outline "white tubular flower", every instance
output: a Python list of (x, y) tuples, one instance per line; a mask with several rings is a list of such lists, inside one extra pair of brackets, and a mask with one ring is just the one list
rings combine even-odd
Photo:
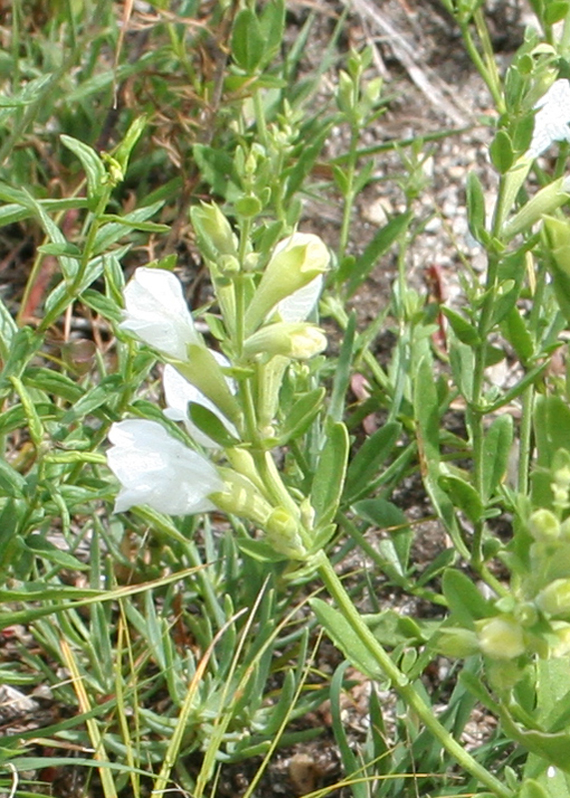
[(309, 323), (295, 323), (277, 322), (263, 327), (244, 341), (244, 355), (248, 357), (254, 357), (258, 355), (268, 355), (272, 357), (279, 355), (294, 359), (306, 360), (311, 358), (325, 349), (327, 345), (327, 338), (321, 329)]
[(181, 283), (174, 274), (157, 268), (138, 267), (124, 290), (125, 308), (125, 317), (119, 328), (133, 333), (146, 344), (167, 356), (179, 360), (186, 360), (188, 343), (201, 345), (201, 339), (195, 328), (191, 314), (183, 295)]
[(527, 152), (527, 156), (533, 159), (541, 155), (555, 141), (570, 141), (570, 89), (570, 81), (566, 79), (558, 79), (551, 86), (541, 99), (534, 106), (538, 111), (535, 116), (534, 129), (530, 146)]
[(279, 302), (274, 309), (279, 315), (282, 321), (292, 323), (305, 321), (319, 300), (323, 285), (323, 274), (319, 275), (309, 283)]
[(116, 500), (114, 512), (124, 512), (131, 507), (145, 504), (160, 512), (175, 515), (185, 515), (213, 510), (215, 506), (208, 497), (212, 494), (224, 490), (225, 484), (212, 464), (204, 457), (188, 448), (171, 436), (159, 423), (144, 419), (131, 419), (112, 424), (108, 438), (113, 445), (107, 452), (107, 463), (122, 486)]
[(251, 334), (280, 302), (311, 282), (329, 269), (330, 254), (325, 244), (316, 234), (295, 233), (277, 244), (264, 272), (245, 314), (245, 328), (247, 334)]
[[(168, 364), (164, 367), (163, 378), (163, 386), (167, 407), (164, 411), (164, 415), (168, 418), (175, 421), (182, 421), (185, 425), (188, 432), (197, 443), (207, 448), (218, 448), (218, 444), (198, 428), (189, 418), (188, 405), (192, 403), (201, 405), (216, 415), (231, 435), (237, 438), (238, 433), (235, 427), (218, 408), (215, 404), (193, 385), (184, 378), (172, 365)], [(230, 364), (220, 353), (212, 352), (217, 361), (224, 367)], [(235, 386), (232, 380), (227, 379), (228, 386), (234, 394)]]

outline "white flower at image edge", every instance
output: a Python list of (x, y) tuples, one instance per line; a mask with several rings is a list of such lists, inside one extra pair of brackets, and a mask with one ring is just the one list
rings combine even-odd
[(560, 79), (555, 81), (544, 95), (534, 106), (538, 110), (535, 117), (533, 135), (527, 154), (530, 158), (536, 158), (544, 152), (555, 141), (570, 141), (570, 81), (566, 79)]
[[(238, 433), (235, 427), (225, 416), (214, 403), (193, 385), (186, 380), (172, 365), (168, 364), (164, 367), (163, 378), (163, 387), (167, 407), (164, 411), (164, 415), (171, 420), (184, 422), (188, 432), (196, 443), (207, 448), (217, 448), (217, 444), (197, 427), (189, 418), (188, 405), (192, 403), (201, 405), (216, 415), (231, 435), (237, 438)], [(212, 350), (212, 354), (221, 366), (230, 366), (229, 361), (219, 353)], [(231, 392), (235, 394), (235, 384), (233, 380), (226, 379)]]
[(146, 344), (164, 354), (178, 360), (186, 360), (188, 344), (203, 344), (195, 328), (193, 320), (183, 294), (181, 283), (174, 274), (157, 268), (138, 267), (124, 290), (125, 310), (124, 318), (119, 327), (133, 333)]
[(160, 512), (173, 515), (185, 515), (213, 510), (215, 506), (208, 498), (210, 494), (223, 491), (224, 483), (213, 465), (205, 458), (174, 438), (157, 422), (143, 419), (130, 419), (112, 424), (108, 437), (113, 445), (107, 452), (107, 464), (122, 485), (116, 500), (114, 512), (123, 512), (134, 506), (147, 505)]

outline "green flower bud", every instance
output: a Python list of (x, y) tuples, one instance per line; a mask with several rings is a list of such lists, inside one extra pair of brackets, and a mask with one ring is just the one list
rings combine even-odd
[(525, 649), (523, 630), (520, 624), (511, 616), (503, 615), (481, 621), (476, 624), (478, 626), (477, 635), (479, 643), (479, 647), (483, 654), (493, 659), (513, 659), (524, 653)]
[(249, 451), (241, 447), (235, 447), (225, 449), (225, 454), (230, 464), (234, 470), (242, 475), (252, 482), (262, 494), (267, 494), (253, 457)]
[(552, 254), (557, 265), (563, 272), (570, 275), (570, 226), (566, 220), (557, 219), (552, 217), (548, 217), (544, 219), (544, 225), (551, 247)]
[(198, 238), (210, 258), (214, 259), (220, 255), (237, 255), (237, 240), (228, 221), (221, 212), (217, 205), (203, 203), (199, 206), (193, 207), (190, 212), (191, 220)]
[(536, 603), (540, 610), (548, 616), (557, 617), (570, 617), (570, 579), (565, 578), (555, 580), (542, 590), (536, 597)]
[(272, 357), (278, 355), (294, 359), (306, 360), (323, 351), (327, 345), (327, 339), (323, 332), (316, 326), (306, 323), (295, 323), (279, 322), (263, 327), (247, 339), (244, 344), (244, 356), (251, 358), (259, 354), (267, 354)]
[(299, 522), (288, 511), (283, 508), (275, 508), (267, 519), (264, 525), (268, 541), (271, 543), (276, 550), (290, 558), (303, 560), (306, 557), (307, 553), (299, 533)]
[(554, 474), (554, 480), (561, 488), (565, 488), (567, 491), (570, 487), (570, 468), (567, 466), (557, 470)]
[(243, 268), (245, 272), (253, 272), (257, 270), (259, 265), (259, 261), (260, 257), (258, 253), (251, 252), (247, 254), (244, 260), (243, 264)]
[(238, 258), (234, 255), (222, 255), (217, 261), (220, 273), (226, 276), (231, 277), (240, 272), (240, 266)]
[[(570, 199), (569, 191), (570, 187), (568, 178), (561, 177), (539, 191), (532, 199), (528, 201), (512, 219), (503, 226), (503, 239), (509, 240), (518, 234), (528, 230), (546, 214), (551, 213)], [(545, 219), (543, 224), (547, 225), (550, 219)]]
[(533, 512), (529, 520), (529, 532), (536, 541), (542, 543), (550, 543), (560, 538), (560, 523), (554, 514), (550, 511), (544, 508)]
[(211, 495), (211, 499), (215, 505), (225, 512), (236, 515), (249, 520), (263, 528), (272, 512), (272, 508), (251, 480), (231, 469), (219, 467), (218, 472), (225, 482), (225, 490)]
[(274, 307), (281, 301), (306, 285), (328, 269), (330, 258), (329, 252), (323, 241), (318, 236), (311, 234), (295, 233), (277, 245), (245, 314), (245, 328), (248, 335), (253, 333)]

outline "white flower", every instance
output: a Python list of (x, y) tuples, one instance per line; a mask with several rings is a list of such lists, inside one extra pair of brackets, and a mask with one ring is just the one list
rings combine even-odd
[(279, 302), (274, 309), (279, 315), (282, 321), (292, 323), (305, 321), (317, 303), (321, 293), (323, 284), (323, 276), (321, 274), (307, 284)]
[[(184, 378), (172, 365), (168, 364), (164, 367), (163, 378), (163, 386), (167, 407), (164, 412), (165, 416), (171, 420), (183, 422), (192, 438), (201, 445), (208, 448), (217, 448), (217, 444), (208, 436), (201, 431), (189, 418), (188, 409), (189, 402), (198, 404), (208, 409), (217, 416), (231, 435), (238, 437), (238, 433), (235, 427), (218, 408), (215, 404), (193, 385)], [(213, 351), (212, 354), (222, 366), (228, 366), (230, 362), (222, 355)], [(225, 379), (233, 394), (235, 391), (235, 385), (231, 379)]]
[(107, 452), (108, 465), (122, 485), (116, 500), (114, 512), (123, 512), (131, 507), (145, 504), (160, 512), (175, 515), (185, 515), (213, 510), (215, 506), (209, 499), (209, 495), (224, 490), (225, 485), (214, 466), (204, 457), (188, 448), (171, 436), (159, 423), (144, 419), (131, 419), (112, 424), (108, 437), (113, 445)]
[(178, 360), (186, 360), (187, 344), (202, 344), (201, 339), (195, 328), (191, 314), (183, 295), (181, 283), (174, 274), (157, 268), (138, 267), (124, 290), (125, 308), (125, 317), (120, 327), (133, 333), (145, 343), (163, 354)]
[(244, 354), (249, 357), (254, 357), (258, 355), (268, 355), (272, 357), (279, 355), (294, 359), (306, 360), (311, 358), (325, 349), (327, 345), (327, 339), (322, 330), (314, 325), (307, 323), (297, 323), (277, 322), (263, 327), (244, 341)]
[(555, 141), (570, 141), (570, 89), (570, 81), (566, 79), (560, 79), (555, 81), (544, 95), (535, 105), (535, 109), (539, 109), (535, 116), (533, 136), (527, 154), (531, 158), (536, 158), (541, 154)]
[(248, 335), (252, 333), (282, 300), (286, 299), (329, 269), (330, 254), (325, 244), (316, 234), (294, 233), (277, 244), (269, 261), (245, 314), (245, 328)]

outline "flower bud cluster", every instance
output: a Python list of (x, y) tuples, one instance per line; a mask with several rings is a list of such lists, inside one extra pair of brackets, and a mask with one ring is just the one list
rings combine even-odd
[[(139, 267), (124, 290), (125, 311), (119, 329), (153, 348), (165, 363), (162, 374), (165, 421), (132, 418), (112, 424), (109, 436), (108, 464), (121, 485), (115, 506), (116, 513), (144, 503), (161, 512), (180, 516), (218, 508), (246, 519), (264, 530), (267, 543), (282, 556), (301, 560), (306, 556), (307, 522), (312, 516), (294, 503), (284, 486), (268, 452), (263, 452), (263, 431), (272, 428), (283, 377), (291, 361), (304, 361), (323, 351), (327, 342), (322, 330), (306, 320), (317, 304), (330, 256), (322, 240), (313, 234), (294, 233), (276, 245), (260, 278), (254, 271), (261, 255), (240, 246), (231, 226), (216, 205), (193, 208), (192, 218), (205, 260), (209, 264), (222, 318), (215, 329), (226, 355), (209, 348), (196, 328), (177, 276), (160, 268)], [(178, 438), (166, 430), (168, 423), (181, 424), (197, 450), (188, 446), (180, 429)], [(258, 459), (247, 450), (251, 446), (260, 453)]]
[[(524, 654), (537, 654), (544, 658), (566, 656), (570, 651), (570, 518), (560, 521), (560, 515), (547, 508), (539, 508), (530, 515), (527, 526), (531, 541), (528, 551), (530, 567), (527, 573), (519, 574), (517, 587), (511, 596), (499, 600), (495, 605), (500, 614), (476, 622), (476, 633), (479, 650), (493, 660), (513, 660)], [(553, 470), (551, 486), (555, 506), (567, 508), (570, 483), (570, 469), (562, 462)]]

